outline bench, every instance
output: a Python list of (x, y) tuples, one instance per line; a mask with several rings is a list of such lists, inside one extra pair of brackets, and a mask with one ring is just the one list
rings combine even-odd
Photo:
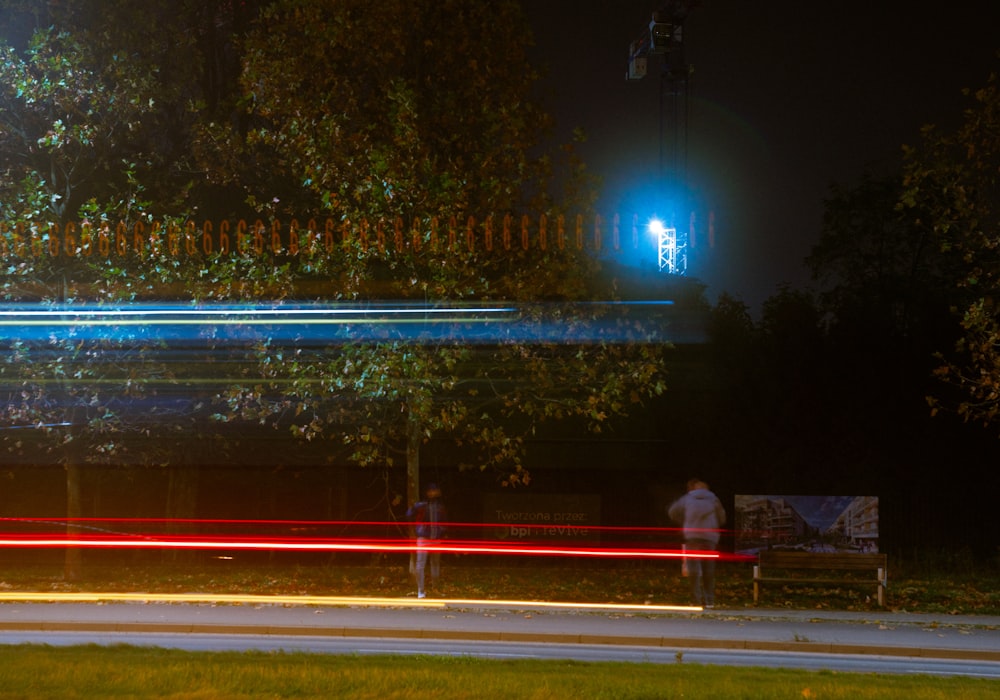
[[(753, 569), (753, 602), (758, 603), (761, 584), (765, 582), (792, 584), (874, 584), (877, 588), (877, 598), (880, 606), (884, 606), (887, 583), (887, 555), (868, 553), (826, 553), (798, 551), (778, 551), (766, 550), (759, 553), (758, 562)], [(834, 578), (829, 577), (829, 573), (834, 571), (847, 572), (871, 572), (872, 578), (842, 576)], [(796, 576), (791, 572), (799, 572)]]

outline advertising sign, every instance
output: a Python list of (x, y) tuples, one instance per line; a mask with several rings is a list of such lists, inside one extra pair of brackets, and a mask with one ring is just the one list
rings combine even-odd
[(753, 555), (765, 549), (795, 550), (819, 552), (866, 553), (879, 551), (878, 509), (878, 496), (796, 496), (774, 495), (736, 495), (735, 500), (735, 531), (737, 553)]
[(601, 498), (596, 495), (550, 494), (503, 494), (486, 494), (484, 502), (483, 522), (491, 525), (486, 531), (488, 537), (499, 540), (533, 542), (592, 543), (600, 539), (598, 527), (601, 521)]

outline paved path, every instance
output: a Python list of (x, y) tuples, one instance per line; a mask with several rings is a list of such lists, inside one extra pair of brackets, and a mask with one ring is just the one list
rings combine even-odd
[(9, 630), (216, 633), (542, 642), (888, 655), (1000, 662), (1000, 616), (962, 616), (884, 612), (861, 613), (750, 608), (705, 611), (624, 606), (555, 606), (541, 603), (464, 600), (347, 598), (312, 596), (225, 596), (114, 594), (76, 594), (61, 602), (45, 602), (45, 596), (0, 592), (0, 637)]

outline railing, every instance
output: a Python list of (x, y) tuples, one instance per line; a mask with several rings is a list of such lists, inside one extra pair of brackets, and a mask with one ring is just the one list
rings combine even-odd
[[(606, 220), (599, 214), (588, 220), (581, 215), (570, 217), (564, 215), (515, 218), (509, 214), (502, 217), (491, 216), (441, 219), (433, 217), (405, 222), (402, 217), (352, 220), (328, 218), (321, 222), (312, 217), (303, 226), (299, 220), (257, 219), (250, 225), (246, 219), (211, 221), (138, 220), (130, 223), (122, 222), (14, 223), (0, 222), (0, 259), (50, 256), (85, 257), (258, 255), (298, 256), (333, 255), (340, 249), (355, 247), (366, 253), (418, 252), (428, 249), (434, 252), (455, 252), (531, 250), (591, 250), (597, 253), (639, 249), (647, 245), (641, 232), (638, 215), (632, 216), (625, 232), (618, 213)], [(697, 241), (692, 220), (685, 245), (694, 247)], [(714, 245), (714, 227), (710, 218), (707, 237), (710, 248)]]

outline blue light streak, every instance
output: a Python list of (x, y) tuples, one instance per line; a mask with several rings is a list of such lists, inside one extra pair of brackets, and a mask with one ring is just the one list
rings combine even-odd
[(266, 341), (316, 343), (405, 341), (419, 343), (566, 343), (703, 342), (702, 320), (675, 312), (672, 301), (640, 301), (636, 302), (607, 302), (523, 304), (319, 304), (259, 305), (247, 304), (107, 306), (97, 305), (9, 305), (0, 307), (0, 341), (51, 342), (62, 340), (161, 340), (165, 342), (185, 342), (209, 339), (234, 344)]

